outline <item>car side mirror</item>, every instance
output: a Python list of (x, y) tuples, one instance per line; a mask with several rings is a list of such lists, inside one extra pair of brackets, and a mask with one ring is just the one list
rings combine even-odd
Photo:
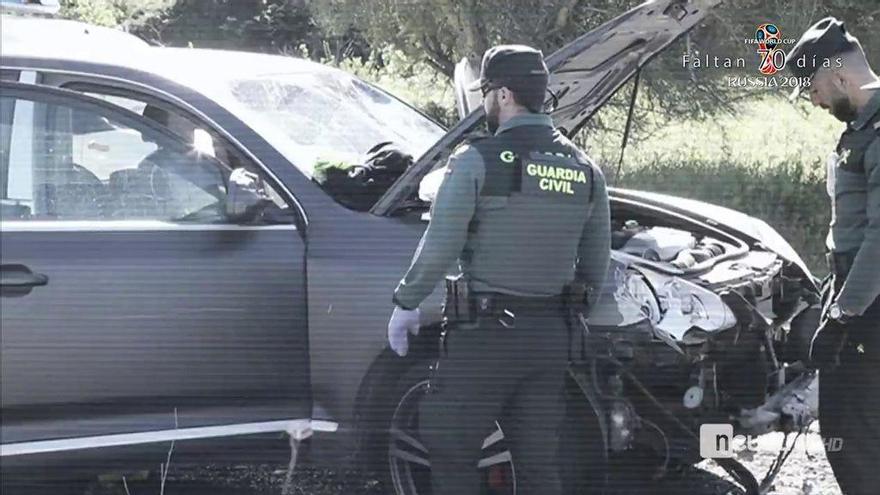
[(237, 168), (232, 171), (229, 177), (225, 205), (226, 216), (229, 220), (236, 223), (247, 223), (256, 219), (263, 210), (273, 202), (266, 191), (264, 182), (257, 174), (250, 172), (243, 168)]

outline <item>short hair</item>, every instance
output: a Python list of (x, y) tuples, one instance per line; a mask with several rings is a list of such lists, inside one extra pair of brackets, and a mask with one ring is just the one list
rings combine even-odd
[(516, 90), (508, 88), (511, 92), (513, 96), (514, 102), (524, 107), (532, 113), (540, 113), (543, 109), (545, 99), (545, 95), (544, 91), (539, 92), (535, 91), (530, 91)]
[(847, 64), (854, 64), (864, 69), (870, 69), (870, 64), (866, 54), (860, 42), (856, 38), (852, 47), (851, 48), (840, 53), (840, 55)]

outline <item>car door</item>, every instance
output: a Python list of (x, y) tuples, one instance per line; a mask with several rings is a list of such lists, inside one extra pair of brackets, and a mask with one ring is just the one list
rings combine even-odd
[(196, 152), (162, 126), (115, 106), (68, 90), (3, 82), (0, 98), (0, 273), (2, 397), (2, 456), (9, 456), (97, 446), (290, 430), (296, 424), (306, 424), (311, 411), (305, 281), (305, 241), (287, 215), (265, 215), (274, 219), (244, 225), (230, 222), (224, 213), (225, 182), (230, 170), (211, 156)]

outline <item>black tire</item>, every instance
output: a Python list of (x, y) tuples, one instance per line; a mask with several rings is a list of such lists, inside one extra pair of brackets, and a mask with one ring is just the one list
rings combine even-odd
[(628, 451), (612, 455), (609, 461), (609, 479), (606, 495), (626, 495), (653, 494), (657, 492), (658, 475), (662, 472), (661, 468), (664, 460), (663, 456), (647, 446), (635, 446)]
[[(391, 411), (388, 417), (388, 432), (385, 444), (387, 467), (385, 476), (390, 492), (396, 495), (430, 495), (430, 463), (427, 448), (419, 441), (418, 428), (418, 404), (426, 389), (432, 361), (422, 361), (411, 366), (400, 378), (393, 394)], [(570, 387), (565, 421), (560, 428), (560, 473), (566, 493), (577, 494), (599, 494), (603, 491), (607, 473), (606, 456), (598, 423), (591, 419), (592, 410), (583, 396), (578, 395), (574, 387)], [(483, 474), (482, 495), (516, 495), (516, 477), (511, 455), (505, 443), (502, 426), (496, 422), (494, 431), (485, 439), (480, 463)]]

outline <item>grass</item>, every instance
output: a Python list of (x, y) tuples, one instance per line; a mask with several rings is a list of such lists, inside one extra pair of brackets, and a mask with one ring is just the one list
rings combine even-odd
[(581, 136), (588, 151), (609, 173), (609, 182), (620, 187), (657, 191), (706, 201), (736, 209), (762, 219), (778, 230), (801, 254), (817, 275), (827, 272), (824, 263), (824, 242), (830, 219), (830, 202), (825, 190), (825, 157), (833, 150), (843, 125), (821, 110), (792, 105), (783, 99), (767, 98), (738, 105), (735, 113), (719, 115), (711, 119), (682, 121), (660, 127), (650, 135), (630, 142), (619, 177), (615, 177), (620, 150), (620, 132), (598, 131)]

